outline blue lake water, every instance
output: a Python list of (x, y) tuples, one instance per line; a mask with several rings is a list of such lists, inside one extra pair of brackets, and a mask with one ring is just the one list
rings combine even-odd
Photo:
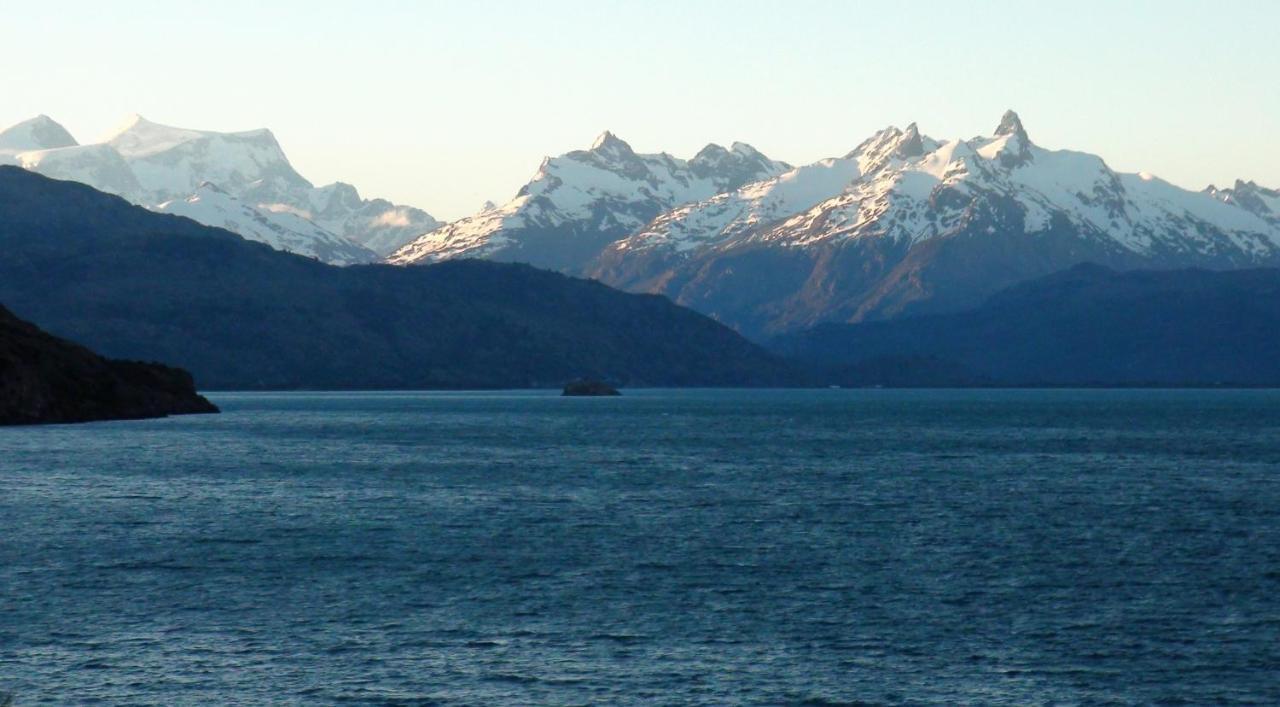
[(1268, 391), (633, 391), (617, 399), (563, 399), (547, 393), (419, 394), (217, 394), (224, 415), (73, 426), (0, 429), (0, 690), (14, 693), (17, 704), (1024, 704), (1280, 704), (1280, 393)]

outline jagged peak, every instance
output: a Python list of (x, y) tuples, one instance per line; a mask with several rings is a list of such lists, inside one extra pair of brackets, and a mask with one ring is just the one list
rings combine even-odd
[(919, 131), (917, 123), (912, 121), (902, 133), (897, 144), (896, 153), (901, 157), (906, 158), (922, 156), (925, 152), (922, 137)]
[(895, 136), (901, 133), (895, 126), (890, 126), (886, 128), (878, 131), (871, 136), (860, 143), (852, 150), (847, 153), (843, 158), (850, 159), (866, 153), (872, 151), (874, 147), (880, 145), (887, 139)]
[(1004, 113), (994, 133), (996, 136), (1015, 135), (1025, 142), (1029, 142), (1029, 138), (1022, 122), (1018, 114), (1011, 109)]
[(1229, 196), (1235, 194), (1264, 193), (1262, 194), (1273, 195), (1280, 193), (1280, 190), (1272, 189), (1266, 187), (1258, 184), (1255, 180), (1248, 180), (1236, 178), (1232, 186), (1225, 188), (1219, 188), (1214, 184), (1210, 184), (1202, 190), (1202, 193), (1213, 195), (1223, 194)]
[(599, 135), (591, 146), (590, 151), (600, 153), (617, 153), (634, 154), (632, 149), (629, 144), (619, 138), (608, 129)]
[(161, 137), (168, 142), (180, 142), (200, 136), (198, 131), (188, 130), (160, 124), (146, 119), (141, 114), (135, 113), (129, 115), (102, 141), (127, 150), (143, 140), (151, 141)]
[(317, 192), (339, 195), (359, 199), (359, 194), (358, 190), (353, 184), (342, 181), (333, 181), (335, 182), (315, 188)]
[(885, 160), (891, 157), (906, 159), (922, 156), (926, 153), (924, 140), (916, 123), (912, 121), (905, 130), (894, 126), (889, 126), (877, 132), (846, 155), (844, 159), (859, 158), (870, 160), (867, 166), (883, 164)]
[(766, 159), (762, 153), (746, 142), (734, 141), (728, 149), (717, 143), (709, 143), (705, 146), (694, 156), (693, 161), (700, 162), (715, 159), (722, 159), (729, 156), (734, 156), (751, 159)]
[(1002, 167), (1011, 169), (1023, 166), (1034, 159), (1030, 147), (1031, 143), (1022, 122), (1017, 113), (1012, 110), (1007, 110), (1004, 114), (995, 132), (994, 140), (980, 140), (980, 142), (990, 143), (995, 153), (984, 153), (989, 157), (994, 157)]
[(696, 153), (693, 160), (699, 161), (727, 155), (730, 152), (726, 148), (716, 143), (709, 143)]

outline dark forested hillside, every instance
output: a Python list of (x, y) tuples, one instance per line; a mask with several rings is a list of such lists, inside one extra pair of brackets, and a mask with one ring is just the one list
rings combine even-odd
[(812, 365), (849, 365), (886, 356), (917, 356), (949, 361), (988, 383), (1075, 385), (1280, 385), (1280, 269), (1260, 269), (1229, 271), (1186, 270), (1117, 272), (1093, 265), (1085, 265), (1003, 290), (974, 311), (851, 325), (828, 325), (774, 340), (775, 351), (810, 361)]
[(576, 377), (594, 377), (625, 385), (747, 385), (780, 382), (788, 376), (784, 365), (728, 328), (657, 296), (625, 294), (597, 283), (517, 265), (462, 260), (418, 269), (389, 266), (336, 267), (282, 252), (185, 219), (153, 213), (80, 184), (51, 180), (16, 168), (0, 166), (0, 298), (21, 316), (109, 356), (164, 361), (190, 370), (203, 388), (324, 388), (515, 387), (557, 385)]

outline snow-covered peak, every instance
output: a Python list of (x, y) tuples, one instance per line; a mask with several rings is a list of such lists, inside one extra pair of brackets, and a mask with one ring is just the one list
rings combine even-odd
[(535, 177), (518, 192), (515, 198), (500, 208), (490, 208), (423, 235), (394, 254), (389, 261), (404, 264), (460, 257), (489, 257), (513, 259), (558, 269), (574, 270), (608, 244), (631, 233), (664, 210), (695, 201), (786, 171), (790, 165), (768, 159), (745, 143), (735, 143), (732, 151), (711, 143), (688, 162), (665, 153), (640, 154), (610, 132), (603, 133), (587, 151), (576, 151), (544, 160)]
[(1029, 138), (1021, 120), (1017, 113), (1012, 110), (1007, 110), (1003, 115), (994, 133), (997, 136), (1010, 135), (1014, 135), (1026, 142), (1029, 142)]
[(1237, 179), (1232, 188), (1218, 189), (1211, 185), (1203, 193), (1223, 203), (1238, 207), (1270, 223), (1280, 230), (1280, 190), (1263, 187), (1254, 182)]
[[(945, 152), (946, 160), (934, 170), (943, 174), (952, 159), (963, 159), (964, 154), (952, 155), (957, 146), (942, 151), (938, 142), (921, 134), (915, 122), (902, 129), (891, 126), (876, 133), (843, 157), (825, 159), (812, 164), (783, 170), (775, 176), (759, 181), (747, 183), (735, 190), (724, 192), (702, 201), (685, 205), (661, 215), (643, 229), (613, 247), (619, 250), (643, 250), (658, 247), (682, 252), (750, 232), (764, 225), (794, 216), (816, 204), (842, 195), (866, 175), (876, 174), (912, 159), (919, 159), (928, 152)], [(708, 146), (699, 156), (711, 153), (714, 146)]]
[(221, 132), (183, 128), (161, 124), (148, 120), (139, 114), (131, 114), (104, 142), (111, 145), (127, 159), (143, 158), (170, 150), (185, 143), (211, 139), (228, 139), (249, 142), (256, 142), (280, 149), (274, 136), (269, 129), (263, 128), (234, 132)]
[(309, 211), (314, 219), (318, 221), (339, 217), (353, 209), (359, 208), (363, 201), (357, 189), (353, 185), (343, 182), (335, 182), (331, 184), (316, 188), (310, 192), (310, 207)]
[[(230, 228), (247, 237), (285, 249), (342, 263), (365, 262), (372, 251), (385, 255), (440, 223), (422, 210), (377, 199), (363, 200), (352, 185), (338, 183), (318, 189), (294, 170), (271, 131), (263, 129), (226, 133), (182, 128), (156, 123), (135, 113), (103, 142), (79, 147), (67, 132), (46, 116), (40, 116), (0, 133), (0, 139), (9, 149), (0, 149), (0, 163), (12, 162), (55, 178), (79, 181), (150, 208), (165, 204), (168, 211), (186, 207), (185, 215), (210, 225)], [(179, 207), (178, 203), (204, 206)]]
[(623, 252), (663, 250), (681, 255), (765, 243), (795, 248), (871, 237), (912, 244), (956, 232), (984, 212), (1016, 210), (1017, 216), (1003, 216), (1030, 235), (1068, 224), (1088, 237), (1130, 252), (1145, 254), (1203, 249), (1217, 257), (1230, 252), (1249, 259), (1280, 251), (1280, 234), (1271, 215), (1280, 215), (1280, 195), (1242, 183), (1232, 190), (1217, 190), (1211, 194), (1194, 194), (1147, 175), (1118, 175), (1096, 156), (1078, 152), (1045, 150), (1031, 143), (1019, 117), (1011, 111), (1004, 116), (994, 136), (939, 142), (921, 134), (915, 123), (903, 130), (892, 126), (876, 133), (843, 158), (821, 161), (666, 213), (611, 248), (613, 262)]
[(312, 185), (295, 171), (271, 132), (264, 129), (227, 133), (181, 128), (165, 125), (134, 115), (105, 143), (115, 149), (130, 165), (150, 199), (158, 202), (192, 193), (202, 181), (213, 181), (231, 194), (254, 203), (286, 203), (299, 208), (306, 208), (308, 199), (302, 197), (312, 189)]
[(0, 151), (13, 154), (33, 150), (42, 150), (76, 146), (78, 141), (61, 125), (46, 115), (42, 114), (14, 125), (0, 133)]
[(773, 176), (791, 169), (790, 165), (783, 162), (771, 160), (750, 145), (742, 142), (733, 142), (729, 150), (715, 143), (708, 144), (687, 163), (688, 170), (696, 177), (714, 182), (717, 193), (733, 189), (761, 178)]
[(1019, 116), (1014, 111), (1010, 110), (1003, 115), (992, 139), (988, 140), (976, 140), (980, 154), (987, 159), (994, 160), (1006, 168), (1017, 168), (1032, 159), (1030, 140)]
[(115, 149), (127, 159), (142, 158), (171, 149), (181, 144), (206, 137), (207, 133), (200, 131), (179, 128), (163, 125), (149, 121), (139, 114), (131, 114), (116, 131), (104, 141)]
[[(723, 159), (729, 155), (729, 150), (718, 144), (714, 143), (708, 143), (692, 158), (691, 162), (708, 161), (715, 161)], [(734, 143), (735, 146), (740, 143)]]
[(385, 257), (424, 232), (437, 228), (441, 224), (425, 211), (408, 206), (397, 205), (382, 199), (363, 199), (354, 186), (343, 182), (337, 182), (310, 191), (310, 209), (292, 209), (283, 204), (265, 205), (271, 211), (292, 211), (315, 222), (321, 226)]
[(998, 289), (1024, 279), (1090, 261), (1118, 267), (1239, 267), (1280, 264), (1280, 192), (1241, 181), (1231, 188), (1191, 193), (1149, 174), (1116, 174), (1099, 156), (1065, 150), (1049, 150), (1031, 143), (1020, 119), (1010, 111), (993, 135), (937, 142), (913, 127), (882, 129), (843, 158), (824, 160), (661, 214), (637, 232), (607, 247), (582, 273), (616, 287), (658, 293), (748, 331), (772, 331), (826, 321), (852, 321), (973, 306)]
[(856, 161), (862, 174), (868, 174), (884, 168), (893, 162), (918, 157), (937, 148), (938, 142), (921, 134), (916, 123), (911, 122), (905, 130), (892, 126), (879, 131), (861, 143), (843, 158)]
[(635, 158), (635, 153), (629, 144), (619, 138), (611, 132), (606, 130), (597, 137), (590, 148), (590, 152), (602, 156), (618, 159)]
[(896, 150), (896, 154), (902, 158), (906, 158), (917, 157), (924, 154), (925, 150), (922, 137), (918, 128), (917, 123), (911, 122), (903, 132), (897, 143)]

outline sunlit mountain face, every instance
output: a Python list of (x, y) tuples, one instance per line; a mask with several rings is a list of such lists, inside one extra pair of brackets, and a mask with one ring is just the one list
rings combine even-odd
[(54, 178), (77, 181), (159, 211), (185, 216), (204, 224), (223, 228), (283, 250), (309, 256), (334, 264), (374, 262), (412, 238), (439, 225), (426, 211), (385, 201), (362, 199), (353, 186), (341, 182), (317, 188), (294, 169), (269, 129), (224, 133), (170, 127), (132, 115), (107, 141), (80, 146), (63, 127), (45, 115), (0, 132), (0, 163), (16, 164)]

